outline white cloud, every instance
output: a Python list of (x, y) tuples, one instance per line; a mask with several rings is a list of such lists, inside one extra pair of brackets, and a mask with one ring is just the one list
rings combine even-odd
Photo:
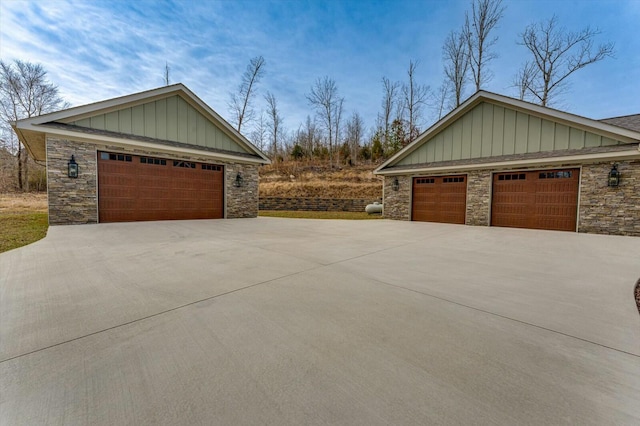
[[(373, 125), (380, 104), (382, 75), (394, 80), (404, 80), (408, 60), (421, 60), (418, 75), (420, 82), (435, 88), (442, 82), (441, 45), (447, 33), (461, 25), (469, 1), (445, 2), (278, 2), (256, 1), (200, 2), (182, 1), (64, 1), (36, 2), (2, 0), (0, 4), (0, 53), (3, 60), (21, 59), (43, 64), (65, 98), (75, 106), (162, 86), (165, 61), (170, 65), (172, 82), (183, 82), (224, 117), (228, 116), (227, 105), (230, 91), (234, 91), (250, 58), (262, 54), (267, 62), (266, 75), (261, 85), (262, 94), (268, 89), (276, 95), (288, 129), (295, 129), (311, 112), (305, 97), (316, 78), (327, 75), (335, 79), (345, 102), (346, 115), (356, 109), (363, 115), (368, 126)], [(609, 2), (587, 2), (578, 6), (539, 2), (510, 2), (496, 35), (500, 37), (495, 49), (501, 56), (489, 65), (496, 76), (486, 89), (510, 95), (514, 93), (510, 87), (510, 79), (527, 54), (515, 42), (517, 35), (529, 21), (544, 19), (555, 10), (563, 20), (579, 14), (582, 24), (594, 19), (621, 48), (618, 59), (578, 73), (566, 103), (573, 112), (589, 116), (612, 115), (640, 111), (640, 88), (629, 83), (639, 79), (638, 38), (632, 38), (640, 11), (636, 0), (615, 7)], [(600, 101), (594, 105), (585, 99), (589, 96)], [(255, 104), (264, 104), (260, 95)], [(616, 110), (611, 115), (601, 109)], [(579, 89), (588, 86), (588, 93)]]

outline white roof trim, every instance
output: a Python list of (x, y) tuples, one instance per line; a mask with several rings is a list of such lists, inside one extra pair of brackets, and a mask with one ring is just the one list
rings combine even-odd
[(640, 132), (634, 131), (580, 116), (493, 93), (480, 90), (420, 135), (411, 143), (390, 158), (374, 170), (374, 174), (383, 174), (382, 170), (404, 158), (433, 136), (463, 115), (469, 110), (484, 101), (488, 101), (506, 106), (559, 122), (610, 135), (619, 140), (630, 142), (640, 141)]
[[(181, 94), (211, 117), (230, 134), (234, 140), (248, 149), (249, 153), (254, 153), (262, 159), (261, 163), (271, 163), (270, 159), (244, 136), (235, 129), (225, 120), (192, 92), (182, 83), (176, 84), (94, 103), (70, 108), (60, 111), (20, 120), (15, 123), (15, 128), (45, 133), (54, 133), (51, 129), (39, 127), (40, 124), (55, 121), (71, 121), (76, 118), (106, 112), (128, 104), (139, 104), (154, 98), (165, 97), (172, 94)], [(87, 138), (85, 133), (81, 133), (83, 137)], [(74, 135), (81, 134), (74, 131)]]
[(415, 168), (407, 168), (378, 171), (376, 169), (376, 174), (387, 176), (395, 176), (411, 174), (418, 174), (440, 172), (491, 169), (503, 169), (528, 166), (564, 164), (591, 162), (599, 161), (603, 160), (607, 161), (640, 158), (640, 146), (636, 149), (632, 149), (624, 151), (619, 151), (557, 157), (550, 157), (521, 160), (500, 161), (487, 163), (469, 164), (464, 164)]
[(108, 144), (128, 148), (137, 148), (154, 151), (178, 154), (187, 154), (240, 163), (261, 164), (265, 162), (261, 159), (248, 157), (212, 151), (200, 150), (184, 146), (178, 146), (161, 144), (145, 141), (94, 134), (80, 132), (76, 132), (60, 129), (46, 129), (47, 136), (53, 136), (69, 138), (75, 141), (81, 141), (98, 145), (104, 145)]

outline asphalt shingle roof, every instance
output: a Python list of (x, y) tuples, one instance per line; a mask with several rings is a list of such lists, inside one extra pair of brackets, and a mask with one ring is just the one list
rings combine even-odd
[(635, 114), (633, 115), (629, 115), (625, 116), (608, 118), (599, 120), (601, 122), (632, 130), (640, 132), (640, 114)]

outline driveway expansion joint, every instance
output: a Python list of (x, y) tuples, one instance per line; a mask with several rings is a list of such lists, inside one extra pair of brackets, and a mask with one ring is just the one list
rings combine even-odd
[(80, 336), (33, 350), (17, 355), (12, 356), (8, 358), (0, 360), (0, 364), (23, 357), (70, 343), (89, 337), (123, 327), (140, 322), (191, 306), (231, 294), (276, 281), (285, 278), (318, 269), (325, 266), (321, 265), (310, 268), (267, 280), (231, 290), (201, 299), (184, 304), (149, 315), (96, 331)]
[(414, 289), (390, 283), (377, 279), (372, 279), (372, 281), (388, 286), (407, 291), (412, 292), (443, 301), (452, 304), (494, 316), (519, 323), (524, 325), (533, 327), (575, 339), (607, 349), (638, 358), (640, 358), (640, 354), (635, 353), (616, 348), (570, 334), (535, 324), (515, 318), (500, 314), (476, 307), (452, 300)]

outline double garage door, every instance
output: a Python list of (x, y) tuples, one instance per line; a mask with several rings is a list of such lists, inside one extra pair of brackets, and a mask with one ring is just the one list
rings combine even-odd
[(117, 222), (182, 219), (209, 219), (222, 218), (224, 213), (223, 166), (186, 161), (115, 153), (98, 152), (98, 205), (100, 222)]
[(579, 169), (564, 169), (560, 170), (547, 170), (493, 174), (493, 187), (491, 224), (495, 226), (572, 231), (576, 230), (578, 196), (579, 182)]
[[(491, 225), (497, 226), (557, 230), (575, 231), (576, 227), (579, 180), (579, 169), (551, 170), (494, 173), (492, 185)], [(413, 178), (413, 189), (412, 219), (418, 221), (453, 223), (465, 224), (467, 183), (465, 175), (453, 175)]]

